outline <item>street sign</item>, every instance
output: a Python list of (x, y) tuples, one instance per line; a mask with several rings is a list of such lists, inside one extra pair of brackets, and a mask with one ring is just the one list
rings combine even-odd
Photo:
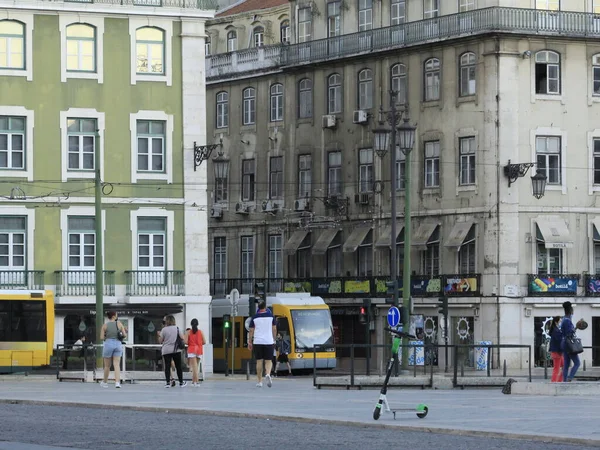
[(233, 305), (238, 305), (240, 297), (240, 294), (238, 290), (236, 289), (232, 289), (229, 295), (230, 295), (230, 303)]
[(400, 320), (400, 312), (398, 308), (394, 306), (393, 306), (388, 309), (387, 317), (388, 325), (391, 327), (395, 327), (399, 324)]

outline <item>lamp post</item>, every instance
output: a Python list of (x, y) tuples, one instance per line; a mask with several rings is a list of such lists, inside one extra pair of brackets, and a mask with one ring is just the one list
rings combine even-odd
[[(519, 177), (524, 177), (531, 168), (537, 164), (535, 163), (522, 163), (514, 164), (509, 160), (507, 165), (504, 168), (504, 173), (508, 180), (508, 184), (509, 188)], [(538, 169), (535, 175), (531, 177), (532, 185), (532, 192), (534, 197), (539, 200), (544, 196), (547, 178), (547, 176), (542, 171)]]
[[(390, 262), (391, 282), (393, 286), (393, 302), (395, 306), (399, 305), (397, 275), (397, 249), (396, 245), (397, 233), (397, 203), (396, 199), (397, 193), (397, 148), (405, 154), (405, 200), (404, 221), (405, 237), (404, 244), (405, 252), (403, 260), (403, 313), (402, 321), (404, 330), (408, 330), (411, 295), (410, 282), (411, 268), (410, 259), (411, 253), (410, 174), (410, 154), (414, 146), (416, 127), (409, 124), (408, 108), (404, 109), (405, 114), (397, 115), (396, 103), (397, 91), (390, 91), (390, 110), (387, 114), (380, 110), (379, 121), (379, 126), (373, 130), (374, 136), (374, 149), (378, 156), (383, 159), (388, 151), (388, 141), (390, 152), (391, 200), (391, 255)], [(404, 337), (402, 348), (402, 369), (408, 369), (408, 340)], [(386, 115), (391, 128), (386, 127), (384, 119)], [(403, 123), (398, 127), (398, 120), (403, 115)]]

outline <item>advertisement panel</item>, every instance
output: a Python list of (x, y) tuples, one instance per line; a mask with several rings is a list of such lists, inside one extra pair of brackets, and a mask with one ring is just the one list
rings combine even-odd
[(529, 286), (529, 291), (530, 295), (562, 295), (573, 296), (577, 294), (578, 278), (573, 276), (565, 276), (555, 277), (542, 275), (540, 276), (534, 276), (530, 279)]

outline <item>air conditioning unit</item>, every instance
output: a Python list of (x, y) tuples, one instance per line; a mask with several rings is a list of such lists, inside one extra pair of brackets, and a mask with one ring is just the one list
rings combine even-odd
[(360, 194), (355, 194), (355, 203), (358, 204), (362, 205), (366, 205), (370, 204), (371, 198), (371, 194), (369, 193), (358, 193)]
[(358, 124), (363, 124), (367, 123), (368, 119), (368, 115), (366, 111), (362, 110), (355, 110), (353, 114), (353, 123)]
[(322, 117), (322, 128), (335, 128), (336, 124), (336, 116), (334, 115), (325, 115), (323, 116)]
[(222, 218), (223, 216), (223, 211), (222, 206), (218, 205), (214, 205), (211, 209), (210, 214), (212, 219), (213, 218)]
[(277, 204), (270, 200), (266, 200), (262, 202), (262, 211), (266, 213), (269, 212), (276, 212), (278, 209), (278, 204)]
[(297, 211), (302, 211), (309, 210), (310, 208), (310, 199), (306, 198), (300, 198), (302, 199), (297, 199), (294, 204), (294, 210)]
[(235, 210), (237, 214), (248, 214), (249, 212), (249, 206), (245, 205), (244, 203), (238, 202), (236, 205)]

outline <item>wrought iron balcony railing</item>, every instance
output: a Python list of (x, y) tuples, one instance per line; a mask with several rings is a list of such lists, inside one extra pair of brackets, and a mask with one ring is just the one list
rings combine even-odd
[[(96, 294), (96, 274), (94, 270), (85, 270), (81, 271), (71, 270), (65, 271), (55, 271), (56, 296), (92, 296)], [(110, 296), (115, 296), (115, 271), (103, 271), (104, 283), (103, 295)]]
[(137, 270), (135, 271), (125, 271), (126, 279), (126, 295), (131, 296), (180, 296), (185, 295), (185, 272), (178, 270), (150, 271)]
[(251, 71), (270, 69), (282, 69), (287, 66), (305, 65), (409, 47), (452, 39), (494, 33), (524, 34), (546, 36), (585, 37), (600, 38), (600, 15), (590, 13), (563, 11), (553, 11), (500, 7), (492, 7), (417, 21), (350, 34), (296, 44), (278, 46), (248, 49), (229, 53), (214, 55), (207, 58), (207, 79), (216, 81), (220, 79), (245, 74)]
[(44, 277), (45, 271), (27, 270), (2, 270), (0, 273), (0, 289), (19, 289), (38, 290), (42, 290), (45, 288)]

